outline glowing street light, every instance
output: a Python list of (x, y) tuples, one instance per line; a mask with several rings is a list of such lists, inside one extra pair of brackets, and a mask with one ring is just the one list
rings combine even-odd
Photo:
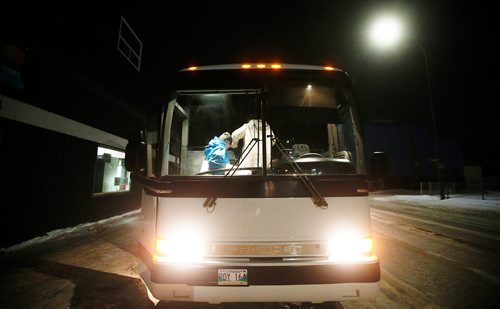
[[(386, 16), (378, 19), (374, 22), (369, 33), (372, 43), (376, 46), (382, 49), (392, 48), (403, 38), (404, 28), (402, 22), (397, 18), (393, 16)], [(424, 58), (425, 64), (427, 84), (428, 95), (431, 113), (436, 158), (437, 162), (437, 174), (440, 191), (440, 198), (445, 199), (442, 175), (442, 164), (440, 154), (434, 108), (431, 88), (429, 64), (427, 52), (421, 43), (416, 40), (411, 40), (416, 43)]]
[(387, 16), (379, 19), (375, 21), (371, 29), (370, 33), (370, 37), (374, 44), (375, 45), (381, 48), (390, 48), (399, 42), (402, 36), (403, 31), (403, 27), (399, 20), (391, 16)]

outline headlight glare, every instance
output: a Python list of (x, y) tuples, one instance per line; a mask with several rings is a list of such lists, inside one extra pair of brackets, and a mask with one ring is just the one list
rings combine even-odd
[(332, 238), (329, 243), (329, 260), (347, 263), (352, 262), (367, 261), (377, 259), (373, 251), (373, 241), (371, 237), (362, 238), (346, 235), (343, 235)]
[(154, 259), (161, 262), (188, 263), (199, 262), (203, 261), (203, 257), (205, 249), (203, 241), (194, 237), (183, 236), (185, 237), (177, 237), (170, 239), (156, 239), (156, 247)]

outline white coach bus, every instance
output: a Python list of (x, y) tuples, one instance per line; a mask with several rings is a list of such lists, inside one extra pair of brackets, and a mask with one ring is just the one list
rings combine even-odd
[[(380, 267), (372, 239), (368, 198), (371, 180), (383, 174), (387, 164), (384, 153), (372, 153), (370, 170), (374, 173), (366, 173), (362, 138), (351, 81), (344, 71), (331, 67), (292, 64), (250, 63), (192, 67), (180, 70), (170, 98), (150, 120), (147, 128), (129, 139), (126, 157), (126, 168), (131, 171), (133, 184), (142, 186), (141, 234), (139, 239), (140, 275), (152, 295), (157, 299), (167, 302), (202, 302), (216, 304), (228, 302), (245, 302), (316, 303), (374, 298), (379, 291)], [(233, 146), (226, 151), (231, 161), (223, 168), (207, 171), (204, 153), (205, 147), (211, 139), (225, 132), (233, 133)], [(248, 114), (261, 120), (253, 123), (254, 136), (236, 144), (234, 132), (248, 121)]]

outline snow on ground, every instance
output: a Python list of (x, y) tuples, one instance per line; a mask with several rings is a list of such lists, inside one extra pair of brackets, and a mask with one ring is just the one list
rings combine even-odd
[(415, 206), (420, 206), (440, 208), (457, 208), (467, 210), (483, 210), (500, 212), (500, 192), (489, 192), (484, 195), (484, 201), (481, 194), (451, 194), (448, 198), (441, 200), (438, 195), (422, 195), (415, 193), (400, 191), (380, 191), (372, 194), (371, 199), (375, 201), (379, 200), (382, 201), (401, 202)]
[[(480, 194), (451, 194), (448, 199), (440, 200), (439, 196), (423, 195), (414, 192), (404, 191), (379, 191), (371, 194), (370, 200), (378, 201), (384, 201), (399, 202), (416, 206), (420, 206), (442, 208), (458, 208), (466, 210), (483, 210), (500, 212), (500, 192), (490, 192), (484, 195), (484, 201)], [(32, 245), (44, 242), (54, 238), (63, 237), (68, 234), (82, 232), (93, 229), (105, 224), (140, 212), (140, 209), (120, 215), (95, 222), (86, 223), (71, 227), (52, 231), (43, 236), (37, 237), (7, 248), (0, 248), (0, 253), (16, 251)]]
[(136, 210), (116, 216), (108, 218), (95, 222), (83, 223), (73, 227), (64, 228), (51, 231), (47, 233), (43, 236), (37, 237), (6, 248), (0, 248), (0, 253), (16, 251), (32, 245), (42, 243), (52, 239), (63, 237), (66, 235), (85, 232), (89, 230), (95, 229), (99, 227), (115, 221), (129, 216), (140, 212), (140, 210)]

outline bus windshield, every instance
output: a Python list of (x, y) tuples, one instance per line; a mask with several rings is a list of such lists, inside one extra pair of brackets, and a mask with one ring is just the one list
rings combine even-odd
[[(171, 127), (166, 137), (163, 159), (162, 175), (209, 176), (217, 176), (229, 174), (236, 176), (253, 176), (258, 175), (281, 176), (303, 173), (309, 175), (343, 175), (364, 173), (362, 147), (356, 115), (355, 103), (348, 77), (342, 71), (340, 77), (325, 77), (321, 71), (316, 76), (310, 72), (306, 76), (295, 73), (248, 75), (247, 79), (235, 78), (223, 79), (209, 78), (209, 72), (203, 72), (202, 76), (197, 75), (198, 82), (181, 85), (176, 91), (176, 96), (169, 103), (173, 110), (170, 121)], [(225, 132), (229, 132), (232, 140), (227, 149), (228, 164), (214, 171), (208, 168), (205, 156), (205, 149), (213, 138), (221, 136)], [(217, 80), (230, 82), (217, 84)], [(224, 73), (216, 72), (219, 76)]]

